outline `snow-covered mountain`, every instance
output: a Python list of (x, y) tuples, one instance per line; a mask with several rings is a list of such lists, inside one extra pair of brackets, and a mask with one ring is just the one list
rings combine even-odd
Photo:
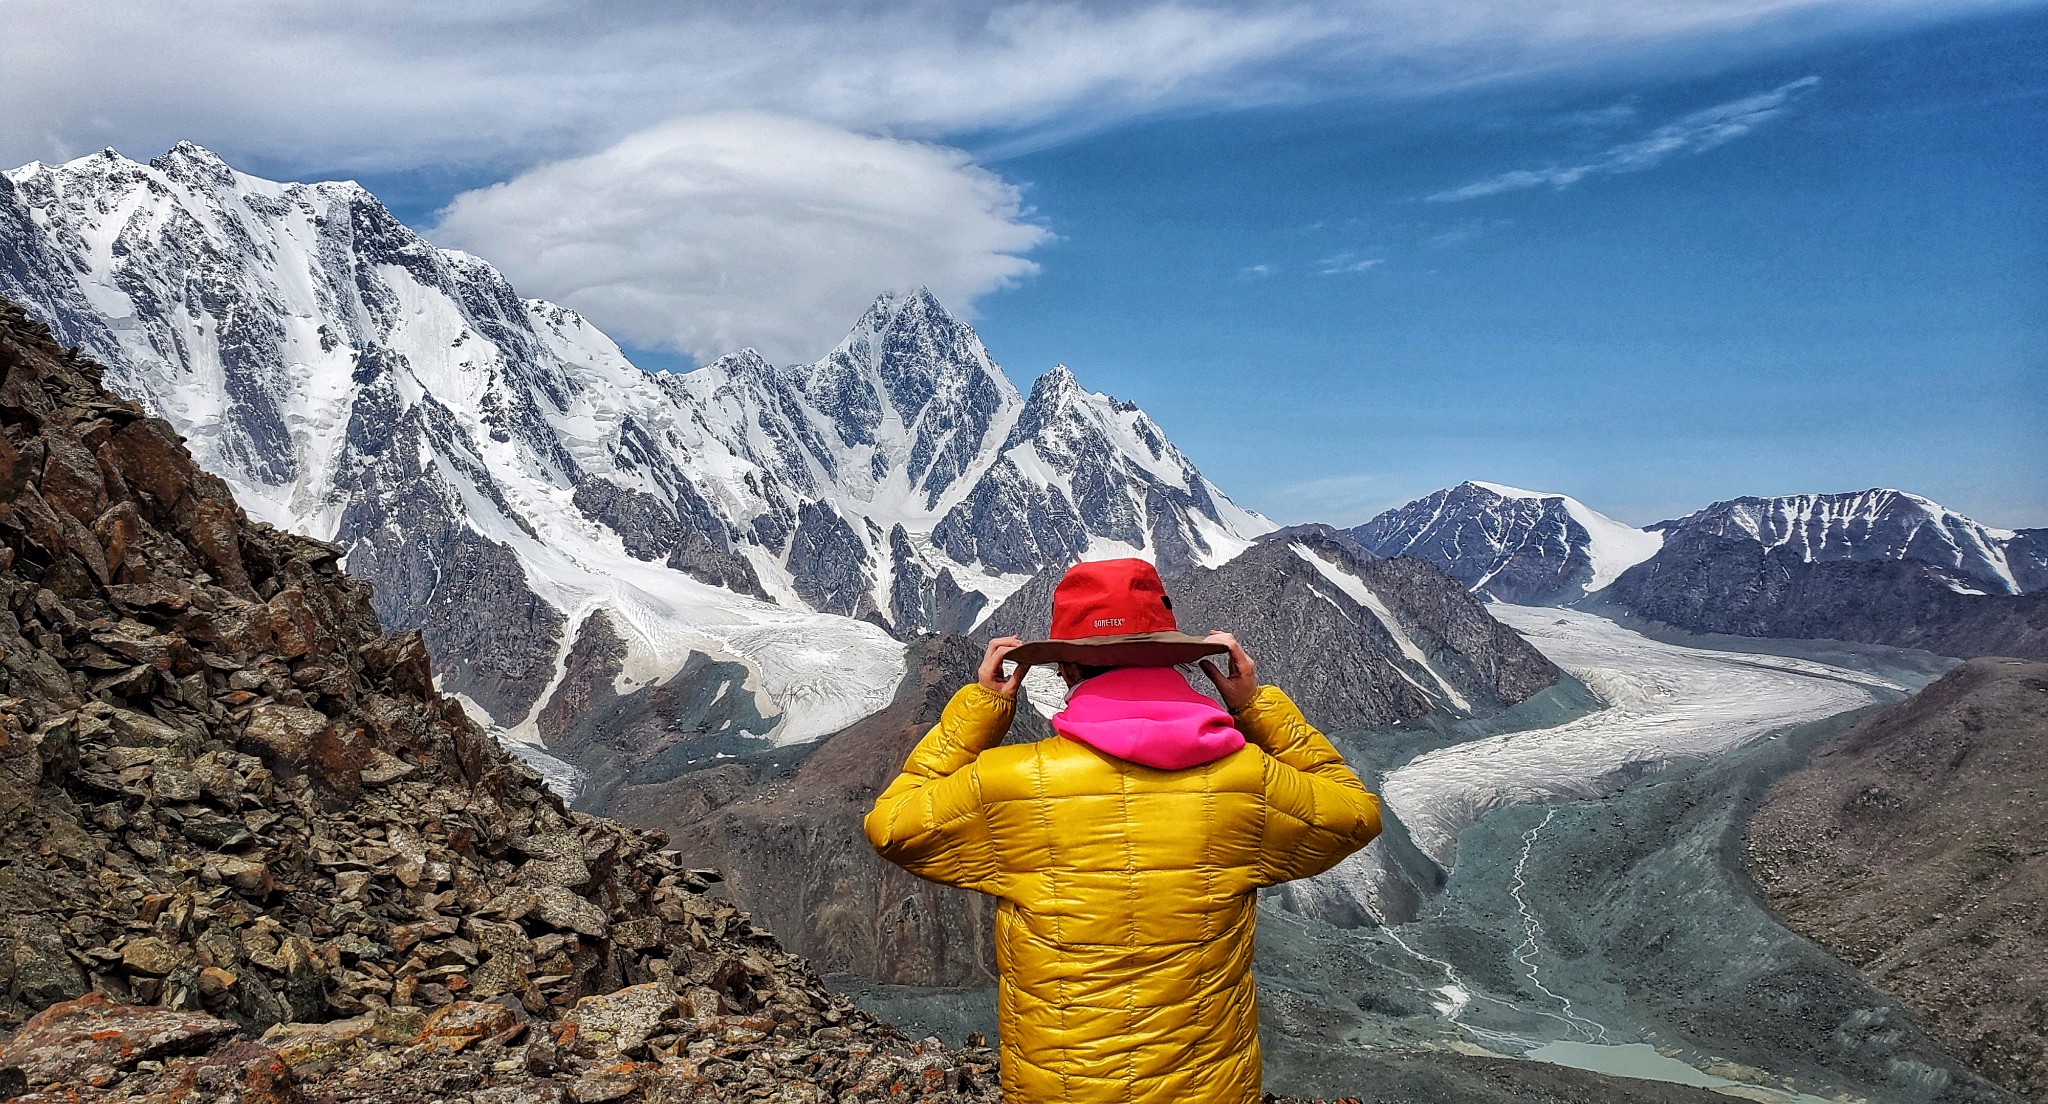
[(1995, 530), (1915, 494), (1881, 489), (1861, 492), (1729, 500), (1657, 526), (1666, 539), (1657, 554), (1625, 572), (1598, 597), (1607, 605), (1693, 631), (1752, 636), (1837, 639), (1921, 648), (1949, 655), (2048, 655), (2048, 593), (2044, 593), (2043, 530)]
[(902, 633), (964, 627), (1045, 564), (1134, 550), (1167, 562), (1220, 563), (1272, 526), (1211, 486), (1140, 409), (1086, 390), (1062, 367), (1021, 395), (971, 330), (924, 291), (879, 297), (836, 350), (813, 364), (775, 367), (747, 349), (683, 375), (645, 373), (575, 311), (520, 295), (483, 259), (430, 245), (354, 182), (278, 183), (238, 172), (188, 142), (143, 165), (110, 150), (61, 165), (31, 164), (0, 175), (0, 293), (23, 303), (63, 340), (110, 366), (108, 382), (174, 423), (203, 464), (228, 480), (252, 516), (344, 545), (350, 572), (371, 580), (386, 624), (423, 629), (445, 683), (503, 726), (530, 733), (579, 625), (600, 609), (622, 643), (621, 692), (668, 677), (694, 655), (739, 668), (781, 740), (830, 732), (886, 703), (903, 671)]
[(1663, 535), (1614, 521), (1566, 495), (1529, 491), (1493, 483), (1468, 481), (1394, 508), (1349, 531), (1350, 536), (1378, 556), (1418, 558), (1436, 564), (1477, 595), (1517, 604), (1564, 604), (1608, 585), (1630, 567), (1657, 553)]
[(2040, 586), (2045, 567), (2037, 534), (1991, 528), (1921, 496), (1893, 489), (1873, 489), (1858, 492), (1739, 498), (1716, 503), (1677, 520), (1659, 523), (1655, 528), (1669, 534), (1706, 534), (1756, 543), (1801, 562), (1844, 561), (1909, 561), (1925, 564), (1948, 576), (1960, 592), (2023, 594)]

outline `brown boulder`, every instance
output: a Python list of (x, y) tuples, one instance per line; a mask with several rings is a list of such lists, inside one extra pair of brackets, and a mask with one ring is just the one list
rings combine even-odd
[(131, 974), (161, 976), (169, 974), (183, 963), (184, 959), (173, 946), (160, 937), (149, 936), (132, 940), (122, 947), (121, 958), (124, 968)]
[(50, 1007), (37, 1014), (0, 1049), (0, 1070), (17, 1070), (31, 1087), (61, 1086), (101, 1087), (143, 1062), (202, 1052), (237, 1033), (236, 1025), (206, 1014), (116, 1004), (96, 992)]
[(281, 591), (268, 602), (272, 646), (279, 655), (287, 659), (297, 659), (324, 648), (318, 621), (301, 590), (293, 588)]
[(631, 1055), (641, 1050), (676, 1008), (679, 1000), (673, 990), (659, 983), (646, 983), (625, 988), (609, 994), (586, 997), (578, 1001), (566, 1019), (578, 1026), (577, 1045), (579, 1051), (598, 1056)]
[(265, 703), (254, 707), (245, 728), (245, 740), (253, 744), (265, 755), (288, 765), (296, 765), (306, 762), (316, 742), (333, 726), (327, 716), (315, 710), (298, 707)]
[(517, 1013), (504, 1005), (490, 1002), (454, 1001), (439, 1008), (427, 1018), (420, 1041), (439, 1050), (459, 1051), (485, 1038), (507, 1034), (520, 1022)]
[(236, 1042), (201, 1058), (180, 1063), (175, 1067), (168, 1091), (162, 1094), (167, 1101), (210, 1101), (216, 1104), (298, 1104), (304, 1099), (298, 1090), (292, 1069), (278, 1054), (256, 1043)]

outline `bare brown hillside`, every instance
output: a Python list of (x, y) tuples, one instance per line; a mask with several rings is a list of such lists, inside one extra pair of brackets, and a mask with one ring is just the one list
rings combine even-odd
[(1970, 661), (1906, 701), (1875, 715), (1818, 752), (1808, 766), (1776, 784), (1748, 831), (1748, 865), (1767, 898), (1788, 924), (1859, 968), (1872, 983), (1897, 995), (1924, 1019), (1933, 1033), (1985, 1076), (2034, 1100), (2048, 1100), (2048, 822), (2048, 663), (1989, 658)]

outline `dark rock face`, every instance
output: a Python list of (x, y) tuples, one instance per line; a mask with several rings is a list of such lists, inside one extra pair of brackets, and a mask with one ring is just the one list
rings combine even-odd
[[(249, 521), (221, 480), (198, 469), (168, 426), (102, 389), (99, 366), (70, 357), (13, 305), (0, 303), (0, 837), (0, 1025), (32, 1023), (0, 1046), (0, 1085), (47, 1099), (418, 1100), (491, 1090), (496, 1099), (609, 1099), (636, 1091), (668, 1100), (728, 1100), (742, 1085), (784, 1087), (798, 1100), (993, 1099), (988, 1056), (912, 1046), (824, 989), (806, 968), (666, 850), (663, 836), (571, 812), (434, 688), (421, 635), (384, 636), (364, 585), (341, 574), (338, 548)], [(261, 1045), (224, 1039), (268, 1028)]]
[(997, 463), (967, 498), (939, 522), (932, 535), (933, 543), (955, 560), (981, 563), (998, 572), (1012, 574), (1036, 570), (1044, 564), (1061, 562), (1079, 555), (1087, 546), (1086, 524), (1068, 497), (1058, 487), (1042, 487), (1028, 482), (1007, 458)]
[[(448, 689), (466, 693), (497, 716), (519, 718), (531, 707), (552, 666), (563, 617), (534, 593), (516, 554), (467, 525), (461, 497), (432, 470), (430, 455), (445, 450), (474, 456), (474, 443), (445, 411), (427, 404), (400, 411), (380, 354), (367, 354), (359, 362), (379, 373), (359, 395), (347, 429), (348, 451), (334, 480), (349, 502), (337, 526), (336, 541), (349, 550), (349, 571), (375, 586), (375, 610), (388, 628), (420, 628), (432, 654), (441, 658)], [(471, 460), (468, 475), (495, 494), (496, 484), (480, 462)]]
[(577, 802), (583, 807), (607, 809), (615, 789), (630, 782), (660, 782), (674, 776), (707, 739), (766, 735), (775, 725), (756, 711), (753, 695), (743, 690), (750, 673), (740, 665), (693, 654), (679, 671), (660, 682), (620, 694), (613, 689), (626, 657), (623, 643), (603, 610), (592, 613), (580, 627), (565, 666), (564, 677), (538, 718), (537, 730), (551, 752), (575, 764), (590, 776)]
[(1895, 994), (1924, 1020), (1932, 1033), (1989, 1079), (2032, 1100), (2048, 1092), (2048, 937), (2039, 920), (2048, 902), (2047, 812), (2039, 796), (2048, 774), (2048, 665), (1991, 658), (1970, 661), (1905, 701), (1873, 716), (1816, 751), (1809, 765), (1777, 783), (1748, 829), (1748, 865), (1767, 899), (1788, 925), (1857, 967), (1872, 984)]
[(2048, 594), (2008, 595), (1958, 592), (1948, 574), (1917, 561), (1805, 560), (1796, 549), (1768, 548), (1753, 540), (1704, 531), (1673, 531), (1657, 556), (1628, 570), (1600, 595), (1602, 600), (1633, 614), (1692, 631), (1749, 636), (1835, 639), (1915, 648), (1962, 657), (1992, 653), (2048, 658)]
[[(602, 477), (587, 476), (577, 486), (572, 502), (585, 516), (617, 532), (627, 553), (644, 561), (657, 561), (709, 584), (766, 600), (767, 595), (752, 564), (734, 549), (734, 533), (691, 491), (672, 509), (665, 508), (652, 495), (620, 486)], [(684, 524), (683, 518), (699, 523), (695, 526)]]
[(2023, 529), (2017, 531), (2005, 547), (2008, 564), (2022, 593), (2033, 593), (2048, 587), (2048, 529)]
[[(1096, 539), (1126, 543), (1147, 553), (1165, 569), (1191, 564), (1196, 554), (1212, 551), (1201, 525), (1224, 526), (1224, 513), (1200, 475), (1136, 406), (1086, 392), (1068, 369), (1059, 366), (1037, 380), (1002, 448), (1002, 456), (933, 530), (932, 543), (952, 559), (1008, 574), (1027, 573), (1079, 559)], [(1034, 469), (1050, 471), (1058, 480), (1048, 485), (1027, 477), (1012, 457), (1028, 450)]]
[(1594, 571), (1587, 551), (1592, 537), (1559, 496), (1511, 498), (1469, 481), (1391, 510), (1345, 532), (1368, 551), (1383, 557), (1408, 557), (1433, 563), (1467, 588), (1505, 602), (1537, 605), (1562, 603), (1582, 598)]
[(961, 588), (949, 568), (940, 568), (934, 575), (918, 558), (903, 527), (898, 523), (890, 533), (891, 597), (888, 621), (891, 626), (926, 626), (936, 633), (965, 633), (988, 603), (984, 595)]
[(866, 548), (842, 515), (818, 503), (807, 503), (798, 510), (798, 523), (788, 558), (799, 595), (815, 609), (857, 617), (873, 611), (872, 577), (865, 567)]

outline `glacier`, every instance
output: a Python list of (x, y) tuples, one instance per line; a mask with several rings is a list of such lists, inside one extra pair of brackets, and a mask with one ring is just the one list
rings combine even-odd
[[(1757, 653), (1718, 651), (1663, 643), (1588, 611), (1494, 604), (1488, 610), (1591, 689), (1605, 707), (1561, 725), (1486, 737), (1426, 752), (1391, 770), (1381, 782), (1380, 796), (1421, 854), (1448, 871), (1455, 865), (1458, 834), (1488, 811), (1513, 804), (1592, 798), (1614, 793), (1636, 778), (1667, 766), (1718, 755), (1804, 722), (1821, 719), (1906, 692), (1905, 688), (1875, 675), (1803, 659)], [(1396, 876), (1382, 840), (1313, 882), (1301, 898), (1311, 911), (1338, 903), (1358, 906), (1384, 920)]]

